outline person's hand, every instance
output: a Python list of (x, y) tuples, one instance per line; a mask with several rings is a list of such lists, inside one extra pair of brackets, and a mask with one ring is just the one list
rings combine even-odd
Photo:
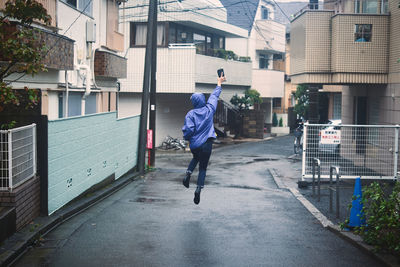
[(218, 77), (218, 80), (217, 85), (220, 86), (221, 86), (222, 83), (226, 81), (226, 80), (225, 76), (221, 76), (223, 77)]

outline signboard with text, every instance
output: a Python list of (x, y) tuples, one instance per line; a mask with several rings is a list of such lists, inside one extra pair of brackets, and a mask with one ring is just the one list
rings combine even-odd
[(153, 131), (152, 129), (148, 129), (147, 132), (147, 143), (146, 148), (149, 149), (153, 149)]

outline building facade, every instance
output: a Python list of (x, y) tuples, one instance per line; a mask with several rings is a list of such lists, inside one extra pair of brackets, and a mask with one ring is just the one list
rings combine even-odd
[(116, 110), (116, 94), (118, 87), (118, 78), (126, 77), (127, 60), (117, 54), (124, 49), (123, 44), (124, 36), (118, 31), (118, 12), (119, 2), (112, 0), (91, 1), (87, 0), (52, 0), (48, 1), (38, 0), (46, 9), (52, 20), (50, 27), (43, 27), (43, 25), (34, 25), (41, 28), (46, 39), (46, 46), (49, 50), (45, 59), (44, 63), (48, 71), (34, 76), (26, 75), (20, 78), (16, 75), (8, 77), (8, 81), (15, 81), (11, 84), (15, 89), (27, 87), (41, 90), (41, 103), (42, 115), (47, 115), (49, 119), (53, 119)]
[[(217, 69), (224, 68), (227, 81), (223, 86), (222, 99), (228, 102), (234, 94), (241, 93), (251, 87), (252, 71), (251, 63), (245, 58), (238, 57), (244, 55), (237, 53), (237, 58), (226, 51), (227, 37), (247, 38), (246, 30), (227, 23), (227, 11), (218, 1), (201, 1), (187, 0), (158, 5), (157, 46), (157, 82), (156, 89), (157, 93), (156, 114), (156, 146), (160, 145), (167, 135), (182, 138), (181, 128), (186, 114), (191, 108), (190, 94), (197, 92), (208, 94), (212, 92), (216, 85), (217, 77)], [(141, 110), (141, 93), (143, 89), (144, 63), (147, 27), (148, 0), (128, 1), (120, 11), (120, 15), (125, 31), (125, 37), (126, 55), (128, 59), (128, 71), (127, 78), (121, 80), (121, 88), (119, 100), (119, 115), (122, 117), (139, 114)]]
[(400, 25), (400, 11), (397, 0), (387, 0), (366, 1), (360, 0), (350, 0), (348, 1), (331, 1), (327, 3), (324, 10), (306, 10), (294, 19), (291, 24), (292, 29), (291, 33), (292, 51), (291, 64), (292, 82), (299, 84), (307, 84), (314, 86), (338, 85), (342, 87), (342, 103), (341, 112), (342, 122), (346, 124), (398, 124), (400, 120), (398, 97), (400, 96), (400, 65), (397, 61), (400, 57), (400, 33), (398, 29)]
[(264, 111), (265, 115), (265, 124), (269, 127), (272, 123), (272, 118), (273, 110), (283, 113), (281, 108), (284, 95), (284, 72), (285, 68), (284, 64), (285, 44), (285, 25), (275, 21), (275, 13), (276, 7), (274, 2), (263, 0), (256, 0), (243, 2), (239, 2), (231, 0), (221, 0), (228, 12), (228, 22), (239, 27), (246, 29), (248, 33), (248, 39), (227, 38), (227, 48), (252, 58), (252, 79), (251, 88), (257, 90), (260, 94), (263, 100), (261, 107)]

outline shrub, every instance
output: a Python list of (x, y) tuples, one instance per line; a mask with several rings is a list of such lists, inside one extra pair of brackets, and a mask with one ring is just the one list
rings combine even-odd
[(277, 114), (275, 113), (273, 113), (272, 124), (273, 127), (276, 127), (278, 124)]
[(279, 127), (283, 127), (283, 121), (282, 116), (279, 120)]
[(366, 225), (356, 228), (356, 233), (360, 234), (366, 243), (374, 246), (376, 250), (388, 252), (400, 256), (400, 184), (398, 181), (390, 194), (386, 194), (380, 185), (376, 181), (363, 190), (363, 196), (362, 200), (363, 204), (363, 210), (366, 221)]

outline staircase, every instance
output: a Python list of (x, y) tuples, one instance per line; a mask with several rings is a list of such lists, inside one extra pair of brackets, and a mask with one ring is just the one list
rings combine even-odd
[(242, 129), (242, 116), (239, 111), (239, 110), (234, 107), (228, 103), (222, 100), (219, 100), (215, 115), (214, 116), (214, 125), (218, 136), (221, 135), (217, 133), (222, 131), (224, 136), (232, 136), (236, 137), (241, 135)]

